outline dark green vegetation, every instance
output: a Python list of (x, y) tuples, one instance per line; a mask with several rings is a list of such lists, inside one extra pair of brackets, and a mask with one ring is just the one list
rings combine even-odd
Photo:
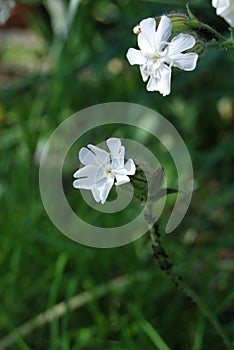
[[(175, 200), (174, 193), (170, 197), (159, 222), (163, 243), (176, 267), (176, 271), (191, 285), (218, 317), (225, 331), (233, 341), (234, 317), (234, 223), (233, 219), (234, 195), (234, 174), (233, 170), (234, 138), (234, 51), (215, 50), (204, 55), (193, 72), (173, 71), (172, 92), (166, 99), (157, 93), (148, 93), (140, 77), (139, 68), (130, 66), (125, 57), (128, 47), (136, 47), (136, 39), (131, 30), (142, 18), (185, 9), (185, 1), (175, 1), (176, 8), (171, 1), (101, 0), (82, 0), (79, 5), (67, 36), (53, 30), (53, 13), (40, 6), (41, 1), (26, 1), (32, 4), (29, 13), (23, 12), (23, 19), (27, 29), (14, 28), (14, 34), (9, 38), (10, 28), (1, 29), (0, 54), (0, 204), (1, 245), (0, 256), (0, 337), (11, 334), (9, 339), (17, 339), (8, 349), (91, 350), (167, 350), (220, 350), (225, 348), (218, 334), (193, 303), (159, 270), (152, 257), (152, 249), (146, 236), (129, 245), (113, 249), (95, 249), (80, 245), (68, 239), (53, 226), (41, 203), (38, 181), (40, 147), (59, 124), (72, 114), (86, 107), (100, 103), (116, 101), (138, 103), (156, 110), (164, 115), (180, 132), (191, 154), (195, 174), (196, 188), (189, 211), (182, 223), (173, 234), (164, 235), (163, 231)], [(100, 128), (92, 135), (87, 134), (84, 143), (77, 145), (64, 171), (67, 195), (74, 206), (80, 195), (71, 187), (72, 175), (78, 164), (76, 154), (79, 148), (87, 143), (98, 143), (111, 136), (112, 128)], [(209, 1), (194, 1), (190, 3), (194, 14), (228, 36), (227, 24), (217, 16)], [(162, 153), (151, 138), (144, 137), (144, 144), (154, 151), (164, 165), (169, 187), (176, 187), (174, 172), (170, 165), (171, 159)], [(19, 335), (19, 326), (50, 308), (54, 312), (41, 322), (29, 322), (24, 335)], [(111, 225), (112, 216), (98, 214), (94, 219), (100, 226)], [(80, 294), (78, 303), (72, 303), (72, 297)], [(56, 305), (64, 302), (62, 312)], [(123, 216), (123, 221), (128, 220), (127, 211)], [(117, 135), (124, 137), (119, 129)]]

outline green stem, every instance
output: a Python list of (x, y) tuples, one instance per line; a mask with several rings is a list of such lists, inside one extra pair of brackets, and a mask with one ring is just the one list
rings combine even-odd
[(232, 343), (226, 334), (222, 326), (217, 318), (207, 305), (196, 292), (192, 290), (190, 286), (186, 283), (182, 277), (176, 274), (173, 270), (173, 265), (170, 260), (169, 257), (162, 244), (159, 230), (158, 225), (155, 221), (155, 219), (152, 214), (152, 206), (153, 205), (149, 204), (148, 209), (145, 214), (145, 216), (148, 226), (148, 235), (151, 241), (153, 252), (153, 257), (157, 262), (160, 268), (172, 281), (182, 292), (194, 302), (200, 310), (207, 318), (214, 327), (226, 346), (227, 350), (233, 350), (234, 348)]
[(208, 25), (201, 22), (198, 22), (198, 24), (197, 28), (199, 29), (203, 29), (214, 35), (215, 37), (221, 41), (225, 42), (227, 39), (222, 35), (215, 29)]
[(206, 49), (224, 49), (233, 48), (234, 46), (234, 42), (231, 41), (231, 40), (227, 40), (224, 42), (212, 42), (214, 41), (206, 43), (204, 45)]
[(234, 28), (231, 28), (231, 40), (233, 44), (234, 47)]
[(233, 41), (234, 35), (233, 28), (231, 29), (232, 33), (232, 35), (230, 39), (228, 39), (221, 34), (215, 29), (208, 25), (204, 23), (200, 22), (196, 19), (188, 23), (188, 27), (192, 29), (196, 29), (200, 30), (202, 29), (208, 32), (213, 35), (215, 39), (211, 40), (212, 41), (208, 43), (204, 43), (205, 48), (209, 49), (213, 49), (230, 48), (234, 47), (234, 39)]

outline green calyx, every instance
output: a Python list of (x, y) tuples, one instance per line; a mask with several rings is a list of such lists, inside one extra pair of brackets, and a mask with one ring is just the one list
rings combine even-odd
[(189, 24), (190, 20), (186, 15), (178, 13), (175, 13), (167, 15), (170, 19), (172, 23), (172, 37), (173, 37), (181, 33), (191, 33), (191, 28), (190, 30)]
[(169, 14), (168, 16), (170, 19), (172, 23), (172, 38), (180, 33), (192, 35), (195, 39), (196, 43), (194, 47), (187, 51), (196, 52), (200, 57), (204, 52), (206, 47), (204, 38), (202, 37), (197, 29), (201, 27), (197, 19), (194, 17), (190, 11), (188, 12), (189, 16), (185, 15), (186, 14), (177, 13)]

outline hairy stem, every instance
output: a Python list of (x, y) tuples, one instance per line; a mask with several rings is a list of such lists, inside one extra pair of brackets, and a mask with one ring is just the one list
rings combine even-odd
[(207, 24), (203, 23), (199, 21), (194, 17), (194, 20), (192, 20), (187, 24), (190, 29), (193, 29), (204, 30), (209, 33), (213, 35), (213, 39), (209, 42), (205, 44), (204, 43), (205, 48), (211, 49), (215, 49), (228, 48), (234, 47), (233, 32), (231, 28), (231, 37), (228, 39), (217, 31), (217, 30)]
[(231, 28), (231, 40), (233, 44), (234, 47), (234, 28)]
[(214, 327), (222, 339), (228, 350), (232, 350), (234, 349), (233, 345), (231, 341), (226, 334), (226, 333), (219, 321), (213, 312), (209, 308), (199, 295), (189, 286), (181, 276), (174, 272), (172, 262), (171, 262), (167, 253), (162, 244), (158, 224), (154, 222), (156, 221), (152, 214), (152, 208), (151, 204), (150, 204), (146, 213), (145, 214), (145, 218), (149, 227), (148, 231), (148, 235), (151, 241), (153, 252), (153, 256), (157, 263), (159, 267), (172, 281), (176, 287), (180, 289), (183, 293), (193, 301)]
[(217, 42), (215, 41), (209, 42), (205, 44), (204, 45), (206, 49), (223, 49), (234, 48), (234, 42), (231, 41), (231, 40), (227, 40), (224, 42)]
[(198, 22), (198, 29), (203, 29), (210, 33), (210, 34), (214, 35), (215, 38), (223, 42), (225, 42), (227, 39), (217, 31), (217, 30), (210, 26), (204, 23), (200, 22)]

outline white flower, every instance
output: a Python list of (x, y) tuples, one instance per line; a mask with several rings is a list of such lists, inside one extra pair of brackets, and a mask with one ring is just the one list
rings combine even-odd
[(232, 27), (234, 27), (234, 0), (212, 0), (212, 6), (216, 8), (216, 14), (224, 18), (228, 24)]
[(172, 21), (166, 16), (162, 16), (156, 31), (156, 22), (154, 18), (148, 18), (141, 21), (140, 26), (141, 31), (138, 35), (138, 44), (140, 51), (130, 47), (127, 53), (127, 58), (131, 65), (137, 64), (140, 65), (140, 71), (144, 82), (148, 80), (147, 87), (147, 91), (159, 91), (163, 96), (170, 95), (171, 75), (171, 67), (174, 66), (186, 71), (190, 71), (195, 69), (198, 57), (197, 53), (181, 53), (184, 51), (193, 47), (196, 42), (194, 37), (190, 35), (181, 33), (168, 42), (169, 37), (171, 36), (172, 28)]
[(124, 165), (124, 160), (125, 150), (124, 146), (121, 146), (121, 141), (117, 138), (109, 138), (106, 142), (110, 152), (107, 152), (91, 144), (87, 146), (88, 148), (83, 147), (79, 152), (79, 160), (85, 166), (76, 171), (73, 176), (78, 179), (73, 182), (73, 186), (76, 188), (91, 190), (95, 200), (103, 204), (105, 202), (113, 184), (117, 186), (121, 185), (130, 181), (130, 178), (126, 175), (134, 175), (136, 170), (135, 164), (131, 158)]

